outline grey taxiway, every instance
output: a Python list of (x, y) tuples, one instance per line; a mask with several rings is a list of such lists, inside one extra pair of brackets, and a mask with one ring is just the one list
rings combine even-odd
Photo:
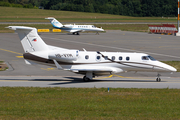
[[(26, 65), (22, 57), (23, 52), (24, 52), (17, 34), (15, 33), (0, 33), (0, 42), (1, 40), (0, 49), (0, 60), (6, 61), (10, 68), (6, 71), (0, 71), (0, 86), (18, 86), (51, 87), (112, 87), (119, 88), (117, 87), (126, 88), (180, 88), (180, 73), (162, 73), (161, 75), (162, 82), (157, 82), (155, 81), (157, 73), (144, 72), (140, 72), (134, 73), (135, 72), (125, 73), (120, 74), (102, 77), (98, 77), (94, 79), (90, 82), (85, 83), (82, 79), (83, 76), (79, 75), (73, 73), (42, 65), (38, 65), (34, 66)], [(161, 61), (180, 61), (180, 38), (172, 35), (167, 35), (153, 34), (134, 32), (128, 32), (117, 30), (111, 30), (104, 33), (100, 33), (100, 35), (95, 35), (95, 33), (82, 33), (79, 35), (73, 35), (65, 33), (38, 33), (46, 43), (52, 45), (72, 49), (76, 49), (83, 50), (83, 48), (89, 51), (100, 51), (123, 52), (137, 52), (146, 53)]]

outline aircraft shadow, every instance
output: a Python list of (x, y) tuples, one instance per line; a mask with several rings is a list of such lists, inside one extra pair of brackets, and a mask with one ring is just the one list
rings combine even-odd
[[(68, 82), (54, 83), (48, 85), (57, 85), (68, 84), (83, 83), (89, 83), (104, 82), (138, 82), (136, 83), (141, 82), (141, 83), (144, 82), (151, 82), (152, 83), (157, 81), (153, 80), (155, 81), (151, 80), (124, 80), (126, 79), (122, 80), (112, 80), (114, 79), (110, 80), (106, 80), (98, 79), (100, 80), (97, 79), (91, 80), (88, 82), (84, 82), (82, 79), (73, 77), (65, 77), (63, 78), (68, 78), (68, 80), (63, 80), (61, 81), (66, 81)], [(167, 82), (165, 81), (160, 81), (163, 82)]]
[[(130, 80), (124, 79), (119, 80), (111, 78), (110, 80), (106, 79), (95, 79), (91, 80), (88, 82), (84, 82), (82, 78), (70, 77), (62, 77), (66, 79), (60, 79), (62, 78), (58, 79), (0, 79), (1, 80), (16, 80), (14, 81), (19, 80), (20, 80), (24, 81), (22, 80), (33, 81), (46, 81), (50, 82), (53, 81), (57, 81), (56, 83), (52, 83), (48, 85), (56, 85), (71, 84), (86, 83), (88, 84), (89, 83), (105, 82), (117, 82), (122, 83), (126, 82), (127, 83), (134, 82), (141, 83), (139, 82), (143, 83), (142, 82), (146, 83), (150, 82), (153, 83), (157, 81), (153, 80), (145, 80), (141, 79), (143, 80), (133, 79)], [(168, 81), (163, 81), (163, 80), (160, 82), (166, 82)]]

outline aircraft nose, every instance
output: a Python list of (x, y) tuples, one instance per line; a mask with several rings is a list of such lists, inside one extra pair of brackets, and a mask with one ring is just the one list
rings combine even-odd
[[(176, 72), (177, 70), (177, 69), (167, 64), (161, 62), (157, 62), (157, 66), (153, 68), (155, 69), (163, 72), (163, 71), (166, 72), (164, 71), (169, 72)], [(158, 68), (158, 66), (159, 66), (159, 67)]]
[(165, 67), (168, 71), (172, 72), (176, 72), (177, 70), (177, 69), (171, 66), (166, 64)]
[(173, 72), (176, 72), (178, 70), (175, 68), (170, 66), (169, 70)]
[(101, 29), (102, 33), (104, 30), (105, 29)]

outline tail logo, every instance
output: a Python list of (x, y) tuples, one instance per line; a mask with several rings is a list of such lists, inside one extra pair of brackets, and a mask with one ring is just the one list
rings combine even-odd
[(35, 42), (38, 40), (36, 38), (32, 40)]

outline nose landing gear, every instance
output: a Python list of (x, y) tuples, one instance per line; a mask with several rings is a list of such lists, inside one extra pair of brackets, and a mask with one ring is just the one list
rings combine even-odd
[(161, 82), (161, 78), (159, 77), (162, 76), (158, 73), (156, 80), (157, 82)]

